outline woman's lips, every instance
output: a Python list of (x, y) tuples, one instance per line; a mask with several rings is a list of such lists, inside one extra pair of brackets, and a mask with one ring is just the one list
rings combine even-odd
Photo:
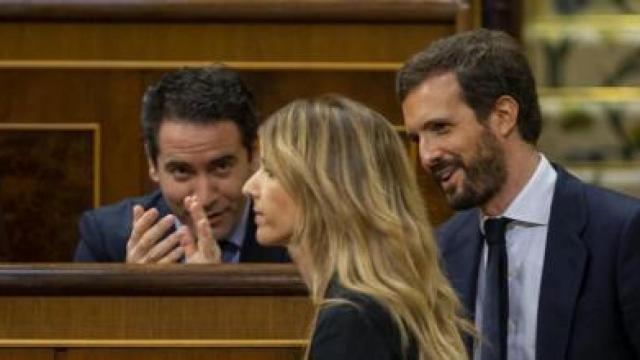
[(260, 225), (263, 221), (263, 214), (261, 211), (257, 210), (254, 209), (254, 218), (256, 225)]

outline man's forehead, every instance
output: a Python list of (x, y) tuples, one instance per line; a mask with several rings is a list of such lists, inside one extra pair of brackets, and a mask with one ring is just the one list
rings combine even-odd
[(454, 73), (442, 73), (442, 74), (431, 76), (422, 81), (416, 88), (409, 92), (402, 104), (404, 110), (410, 109), (415, 110), (419, 108), (425, 110), (436, 105), (456, 104), (463, 101), (461, 89), (458, 80)]
[(236, 122), (230, 119), (225, 118), (217, 119), (193, 119), (174, 116), (168, 116), (162, 118), (158, 128), (158, 132), (163, 132), (163, 129), (170, 129), (173, 131), (178, 128), (187, 129), (193, 128), (206, 129), (218, 129), (222, 131), (234, 131), (240, 134), (241, 130)]
[(436, 95), (444, 95), (445, 92), (447, 95), (460, 94), (460, 84), (457, 76), (454, 72), (450, 71), (448, 72), (443, 72), (434, 74), (427, 77), (410, 93), (424, 94), (428, 93)]
[(187, 156), (177, 153), (171, 153), (161, 154), (160, 158), (165, 165), (173, 165), (171, 164), (180, 165), (196, 165), (200, 163), (209, 164), (217, 163), (227, 161), (231, 161), (239, 158), (240, 155), (235, 152), (223, 152), (210, 156), (203, 156), (196, 158)]
[(200, 162), (213, 160), (232, 155), (238, 157), (246, 151), (243, 144), (241, 135), (237, 127), (234, 123), (228, 121), (208, 124), (204, 124), (189, 122), (181, 122), (171, 121), (163, 124), (161, 128), (158, 140), (158, 156), (162, 158), (183, 159), (197, 158)]
[(164, 143), (173, 146), (179, 147), (183, 145), (186, 146), (209, 143), (227, 145), (234, 145), (242, 142), (242, 136), (236, 124), (230, 121), (218, 121), (209, 123), (205, 123), (189, 121), (165, 121), (160, 126), (158, 139), (160, 143)]

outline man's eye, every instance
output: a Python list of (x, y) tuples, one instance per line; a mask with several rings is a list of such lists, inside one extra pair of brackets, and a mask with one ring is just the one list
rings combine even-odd
[(445, 123), (434, 123), (429, 127), (429, 131), (436, 134), (444, 134), (448, 132), (450, 128), (449, 124)]
[(189, 176), (190, 175), (190, 171), (186, 168), (182, 167), (177, 167), (169, 169), (169, 173), (173, 176), (179, 178), (185, 178)]
[(225, 175), (229, 173), (233, 168), (236, 162), (230, 159), (229, 160), (225, 160), (216, 162), (213, 167), (213, 172), (218, 175)]

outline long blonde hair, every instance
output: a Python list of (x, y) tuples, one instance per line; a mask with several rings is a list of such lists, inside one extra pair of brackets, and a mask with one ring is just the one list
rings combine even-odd
[(383, 116), (354, 101), (333, 94), (315, 99), (294, 101), (271, 116), (259, 130), (263, 160), (286, 190), (302, 208), (302, 213), (291, 240), (292, 244), (308, 251), (310, 266), (310, 295), (315, 304), (326, 305), (325, 292), (334, 275), (344, 288), (369, 295), (388, 311), (400, 330), (403, 349), (407, 349), (410, 336), (414, 339), (421, 359), (467, 359), (461, 333), (471, 328), (460, 315), (461, 306), (439, 266), (437, 250), (413, 169), (399, 136)]

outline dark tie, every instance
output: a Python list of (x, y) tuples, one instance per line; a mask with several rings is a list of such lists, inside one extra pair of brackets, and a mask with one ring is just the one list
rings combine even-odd
[(233, 260), (239, 249), (237, 245), (226, 240), (222, 240), (218, 241), (218, 246), (219, 244), (222, 254), (222, 262), (225, 263), (229, 263)]
[(506, 227), (511, 219), (505, 218), (495, 218), (486, 220), (484, 225), (486, 242), (488, 247), (488, 254), (485, 279), (484, 301), (482, 305), (482, 337), (481, 360), (507, 360), (507, 324), (509, 312), (508, 297), (508, 266), (505, 236)]

